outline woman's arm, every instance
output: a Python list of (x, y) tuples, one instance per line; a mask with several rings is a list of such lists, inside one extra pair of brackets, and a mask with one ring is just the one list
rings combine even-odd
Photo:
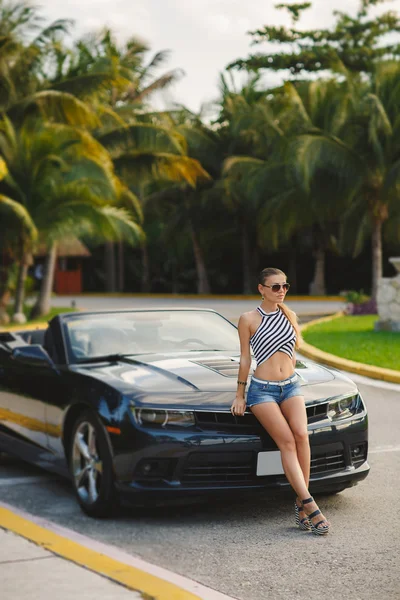
[(244, 414), (246, 408), (245, 395), (247, 380), (251, 364), (250, 341), (250, 326), (249, 319), (247, 314), (243, 314), (239, 319), (238, 328), (240, 343), (240, 362), (238, 376), (238, 383), (235, 401), (234, 402), (231, 408), (233, 414), (240, 416)]

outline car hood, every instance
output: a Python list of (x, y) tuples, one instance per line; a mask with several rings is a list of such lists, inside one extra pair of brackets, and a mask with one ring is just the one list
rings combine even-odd
[[(168, 395), (171, 401), (171, 394), (186, 397), (193, 397), (193, 392), (211, 393), (216, 396), (228, 394), (231, 399), (237, 388), (237, 379), (240, 355), (220, 352), (186, 353), (170, 355), (138, 355), (112, 363), (106, 362), (73, 367), (73, 370), (108, 383), (125, 395), (133, 394), (138, 398), (147, 396), (158, 397)], [(355, 384), (348, 378), (338, 372), (309, 361), (297, 361), (296, 369), (307, 402), (349, 392), (356, 389)]]

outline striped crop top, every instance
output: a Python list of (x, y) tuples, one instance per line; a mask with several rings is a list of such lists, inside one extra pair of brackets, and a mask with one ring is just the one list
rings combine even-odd
[(261, 323), (256, 331), (250, 338), (250, 342), (258, 366), (268, 360), (274, 354), (279, 351), (283, 352), (292, 358), (296, 341), (296, 333), (291, 323), (279, 308), (275, 312), (267, 313), (260, 307), (256, 307), (262, 318)]

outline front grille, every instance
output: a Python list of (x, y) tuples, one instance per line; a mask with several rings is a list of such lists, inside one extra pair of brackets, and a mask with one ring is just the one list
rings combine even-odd
[(308, 406), (306, 408), (308, 420), (310, 422), (314, 422), (315, 420), (319, 420), (324, 418), (327, 414), (328, 407), (328, 403), (326, 402), (324, 403)]
[(221, 485), (234, 484), (241, 485), (254, 483), (256, 478), (255, 469), (255, 454), (252, 452), (243, 452), (239, 453), (217, 453), (213, 454), (205, 453), (193, 453), (187, 458), (181, 478), (183, 484), (200, 486), (205, 485)]
[(311, 455), (311, 467), (310, 471), (311, 475), (326, 474), (338, 471), (342, 471), (345, 467), (345, 463), (344, 454), (343, 450), (336, 450), (323, 453), (318, 453), (318, 455)]
[(246, 413), (241, 417), (237, 417), (228, 412), (195, 411), (195, 415), (197, 423), (202, 429), (214, 429), (214, 430), (227, 427), (236, 429), (239, 428), (249, 428), (258, 433), (262, 428), (260, 424), (254, 415), (250, 413)]
[[(277, 475), (266, 477), (260, 477), (256, 475), (257, 452), (250, 452), (222, 453), (192, 453), (186, 460), (180, 477), (182, 484), (197, 486), (222, 485), (259, 485), (268, 480), (281, 481), (286, 481), (285, 475)], [(311, 475), (326, 475), (344, 470), (345, 466), (344, 454), (343, 450), (335, 450), (324, 453), (312, 454), (311, 461)]]
[[(256, 417), (251, 413), (246, 413), (241, 417), (237, 417), (228, 412), (195, 411), (197, 425), (204, 429), (210, 429), (215, 430), (222, 429), (232, 429), (237, 430), (238, 428), (251, 430), (258, 434), (262, 428)], [(312, 423), (326, 417), (327, 411), (328, 403), (323, 403), (306, 407), (308, 422)]]
[(203, 366), (212, 370), (222, 375), (229, 377), (238, 377), (239, 365), (238, 361), (231, 359), (211, 359), (207, 360), (191, 361), (197, 364)]

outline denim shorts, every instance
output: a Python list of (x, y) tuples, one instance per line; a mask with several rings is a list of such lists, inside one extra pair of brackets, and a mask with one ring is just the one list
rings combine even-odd
[(297, 374), (294, 374), (293, 376), (287, 379), (279, 381), (266, 381), (252, 377), (247, 396), (247, 405), (249, 408), (255, 405), (267, 402), (274, 402), (280, 405), (287, 399), (296, 396), (303, 396), (299, 382), (299, 378)]

